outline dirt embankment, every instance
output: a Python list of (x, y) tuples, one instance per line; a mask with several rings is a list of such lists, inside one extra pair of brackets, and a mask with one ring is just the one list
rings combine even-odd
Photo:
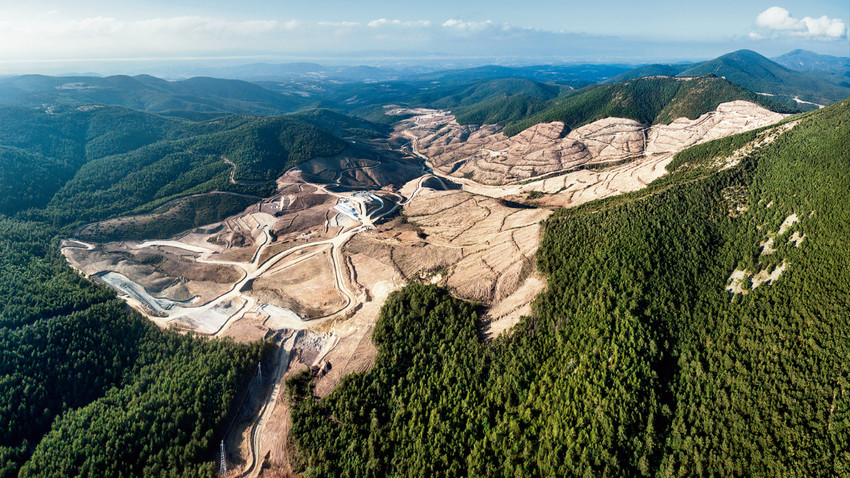
[(633, 120), (622, 118), (605, 118), (580, 127), (563, 136), (564, 124), (560, 122), (538, 124), (510, 138), (504, 135), (497, 125), (459, 125), (451, 114), (437, 111), (403, 121), (397, 130), (407, 132), (417, 138), (418, 148), (441, 172), (458, 177), (468, 177), (484, 184), (501, 184), (582, 166), (617, 162), (647, 155), (676, 152), (698, 143), (708, 141), (773, 123), (785, 117), (747, 101), (733, 101), (719, 105), (716, 110), (705, 114), (696, 119), (679, 118), (668, 125), (656, 125), (648, 128)]
[(562, 137), (564, 125), (558, 122), (538, 124), (508, 139), (496, 125), (459, 125), (450, 113), (436, 110), (417, 110), (422, 114), (402, 121), (397, 128), (396, 135), (410, 139), (413, 152), (429, 159), (436, 174), (459, 182), (467, 191), (487, 196), (522, 201), (530, 193), (545, 194), (540, 203), (552, 206), (571, 207), (592, 200), (637, 190), (666, 173), (666, 168), (675, 153), (695, 144), (768, 125), (785, 117), (743, 100), (720, 104), (717, 109), (692, 120), (680, 118), (667, 125), (657, 125), (647, 128), (632, 120), (620, 118), (606, 118), (578, 128)]

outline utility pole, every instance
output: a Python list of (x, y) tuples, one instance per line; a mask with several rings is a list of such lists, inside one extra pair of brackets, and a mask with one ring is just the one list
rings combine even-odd
[(221, 456), (220, 461), (220, 467), (219, 472), (222, 478), (226, 476), (226, 454), (224, 440), (222, 440), (220, 446), (220, 452)]

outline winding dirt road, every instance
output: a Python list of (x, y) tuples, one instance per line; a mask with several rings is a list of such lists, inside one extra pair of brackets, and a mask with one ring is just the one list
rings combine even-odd
[(278, 362), (273, 374), (273, 381), (274, 385), (266, 395), (256, 421), (251, 425), (249, 435), (249, 462), (247, 468), (238, 476), (247, 477), (258, 476), (262, 469), (259, 456), (261, 449), (263, 432), (273, 412), (282, 388), (282, 379), (288, 367), (291, 352), (300, 333), (296, 331), (290, 333), (281, 343)]

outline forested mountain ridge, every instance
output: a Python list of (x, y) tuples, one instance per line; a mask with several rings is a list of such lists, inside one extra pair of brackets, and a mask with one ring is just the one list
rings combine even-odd
[(485, 124), (502, 123), (520, 120), (529, 116), (545, 108), (549, 101), (572, 90), (572, 88), (553, 84), (545, 84), (529, 80), (515, 79), (495, 80), (480, 84), (473, 85), (459, 92), (431, 103), (434, 107), (451, 109), (461, 124)]
[[(606, 81), (606, 83), (615, 83), (642, 77), (658, 75), (670, 75), (684, 77), (711, 75), (722, 77), (750, 91), (773, 96), (778, 100), (790, 106), (801, 105), (793, 99), (798, 96), (802, 100), (824, 105), (830, 104), (850, 96), (850, 89), (844, 85), (821, 80), (817, 74), (811, 76), (782, 65), (750, 50), (739, 50), (711, 60), (690, 65), (651, 65), (633, 70)], [(780, 56), (776, 61), (783, 61)]]
[[(116, 299), (114, 291), (90, 282), (68, 267), (58, 248), (60, 238), (70, 236), (72, 224), (152, 208), (170, 199), (218, 189), (257, 194), (274, 189), (274, 179), (298, 162), (343, 151), (350, 139), (384, 135), (385, 128), (331, 112), (317, 111), (282, 117), (227, 116), (198, 123), (110, 106), (90, 105), (47, 109), (0, 107), (0, 187), (3, 191), (0, 224), (0, 387), (0, 476), (213, 476), (212, 449), (224, 432), (223, 427), (238, 395), (269, 349), (269, 344), (237, 345), (229, 340), (211, 341), (163, 331)], [(194, 206), (229, 215), (232, 211), (215, 201)], [(207, 223), (221, 219), (201, 212)]]
[(39, 218), (48, 216), (53, 223), (66, 224), (71, 221), (92, 221), (137, 209), (148, 210), (176, 197), (217, 190), (263, 195), (273, 190), (275, 179), (286, 170), (305, 160), (338, 154), (347, 147), (347, 138), (375, 137), (385, 133), (384, 127), (327, 111), (315, 111), (275, 117), (230, 116), (199, 122), (170, 118), (123, 108), (91, 105), (73, 108), (65, 107), (49, 111), (19, 107), (0, 107), (0, 190), (8, 193), (0, 197), (0, 212), (9, 215), (31, 208), (39, 208), (34, 214)]
[[(292, 429), (306, 476), (381, 476), (419, 474), (431, 476), (623, 476), (755, 475), (768, 476), (841, 476), (850, 472), (850, 385), (847, 362), (850, 351), (845, 319), (850, 313), (850, 233), (848, 168), (850, 164), (850, 101), (844, 101), (804, 117), (791, 129), (729, 168), (715, 157), (739, 142), (734, 136), (718, 146), (703, 145), (664, 177), (640, 191), (557, 212), (547, 221), (537, 266), (548, 275), (548, 287), (512, 334), (486, 346), (477, 335), (475, 310), (434, 286), (412, 286), (390, 297), (373, 334), (379, 353), (372, 371), (347, 377), (326, 399), (312, 399), (309, 374), (298, 375), (287, 384), (294, 407)], [(737, 271), (744, 271), (744, 285), (730, 293)], [(765, 249), (767, 237), (776, 248)]]
[(0, 105), (36, 106), (47, 105), (64, 105), (75, 106), (93, 104), (103, 104), (159, 113), (187, 112), (225, 114), (261, 114), (276, 115), (298, 110), (309, 103), (302, 97), (274, 92), (246, 81), (199, 77), (176, 81), (168, 81), (148, 75), (129, 76), (121, 75), (104, 77), (86, 76), (54, 77), (39, 75), (26, 75), (0, 79)]
[[(88, 222), (106, 218), (123, 212), (148, 210), (176, 197), (218, 190), (267, 195), (274, 190), (274, 180), (288, 169), (303, 161), (319, 156), (331, 156), (344, 150), (345, 144), (342, 140), (309, 124), (283, 117), (254, 119), (235, 128), (185, 139), (155, 143), (125, 154), (108, 156), (90, 160), (78, 170), (74, 177), (59, 189), (46, 207), (46, 212), (55, 221), (65, 223), (75, 218)], [(230, 172), (234, 171), (234, 182), (230, 181)], [(224, 159), (231, 161), (235, 166), (229, 165)]]
[(694, 119), (716, 108), (720, 103), (736, 100), (746, 100), (778, 112), (795, 112), (799, 110), (782, 105), (715, 76), (704, 76), (687, 79), (667, 77), (640, 78), (610, 85), (596, 85), (568, 93), (552, 100), (539, 112), (515, 121), (505, 122), (505, 134), (510, 136), (536, 124), (562, 120), (568, 128), (573, 129), (606, 117), (622, 117), (636, 120), (648, 126), (658, 123), (668, 123), (679, 117)]
[(176, 81), (169, 81), (149, 75), (100, 77), (94, 76), (60, 76), (28, 75), (0, 78), (0, 105), (51, 108), (72, 107), (96, 104), (116, 106), (198, 121), (230, 114), (277, 115), (313, 108), (331, 108), (342, 112), (379, 118), (382, 106), (392, 102), (416, 103), (424, 105), (453, 106), (470, 90), (478, 90), (470, 95), (480, 101), (505, 94), (537, 97), (538, 93), (529, 90), (584, 87), (629, 69), (621, 65), (582, 65), (544, 66), (512, 68), (494, 66), (402, 76), (378, 82), (352, 78), (340, 79), (313, 77), (306, 81), (259, 81), (255, 83), (239, 80), (199, 77)]
[(850, 97), (850, 89), (829, 83), (786, 68), (750, 50), (740, 50), (697, 65), (680, 73), (679, 76), (691, 76), (713, 74), (727, 78), (728, 80), (754, 92), (771, 94), (791, 98), (798, 96), (803, 100), (826, 105)]
[(676, 64), (653, 64), (639, 67), (635, 69), (604, 81), (602, 84), (610, 84), (622, 82), (644, 77), (655, 76), (675, 76), (684, 71), (694, 66), (694, 63), (680, 63)]

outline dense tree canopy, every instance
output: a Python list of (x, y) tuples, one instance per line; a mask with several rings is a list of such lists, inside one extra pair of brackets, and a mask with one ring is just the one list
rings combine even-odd
[(646, 125), (669, 123), (680, 116), (694, 119), (714, 109), (721, 103), (736, 100), (747, 100), (777, 112), (798, 112), (799, 110), (780, 104), (713, 75), (708, 75), (688, 81), (667, 77), (643, 78), (607, 85), (593, 85), (578, 91), (569, 92), (550, 101), (546, 107), (535, 114), (506, 123), (505, 131), (506, 135), (513, 135), (535, 124), (543, 122), (562, 121), (569, 128), (573, 129), (606, 117), (621, 117), (633, 119)]
[[(252, 373), (266, 348), (260, 344), (250, 347), (166, 333), (116, 299), (111, 290), (85, 280), (67, 266), (58, 251), (56, 232), (44, 225), (3, 218), (0, 227), (0, 367), (0, 476), (15, 476), (19, 467), (29, 460), (24, 476), (158, 476), (191, 469), (210, 477), (213, 470), (208, 453), (214, 437), (244, 379)], [(129, 454), (117, 461), (112, 451), (120, 445)]]
[[(475, 310), (435, 287), (413, 285), (389, 298), (374, 332), (378, 355), (373, 370), (346, 378), (329, 397), (317, 402), (311, 395), (309, 376), (298, 376), (288, 384), (294, 405), (292, 431), (306, 476), (681, 476), (700, 475), (841, 476), (850, 472), (850, 394), (848, 318), (850, 314), (850, 175), (850, 102), (845, 101), (802, 119), (796, 127), (726, 171), (684, 168), (638, 192), (558, 212), (547, 221), (537, 266), (548, 275), (548, 289), (534, 302), (534, 314), (520, 323), (512, 333), (487, 346), (477, 337)], [(731, 294), (726, 288), (735, 269), (748, 273), (744, 294)], [(780, 268), (784, 271), (776, 280), (756, 286), (756, 277)], [(730, 191), (743, 192), (744, 212), (732, 207)], [(800, 221), (779, 235), (780, 225), (795, 213)], [(708, 147), (697, 158), (728, 150), (725, 144)], [(777, 250), (763, 255), (762, 242), (772, 236)]]

